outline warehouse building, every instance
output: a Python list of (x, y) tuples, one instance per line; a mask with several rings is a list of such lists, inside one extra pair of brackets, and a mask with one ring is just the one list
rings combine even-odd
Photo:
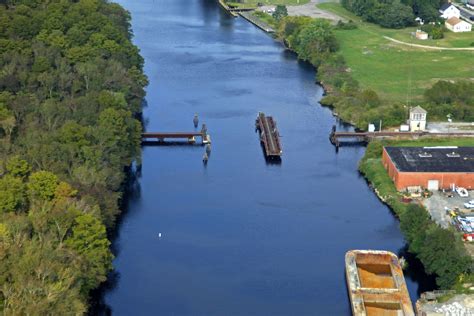
[(384, 147), (382, 159), (385, 168), (395, 184), (396, 188), (400, 191), (408, 189), (411, 187), (419, 187), (430, 190), (447, 189), (459, 186), (469, 189), (474, 189), (474, 147), (458, 147), (450, 146), (448, 147)]

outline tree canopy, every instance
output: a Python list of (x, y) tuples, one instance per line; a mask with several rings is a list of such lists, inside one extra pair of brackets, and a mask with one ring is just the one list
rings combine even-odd
[(140, 160), (141, 108), (147, 79), (143, 72), (143, 61), (138, 49), (131, 43), (130, 14), (118, 5), (104, 0), (72, 0), (52, 1), (30, 0), (0, 0), (0, 261), (0, 314), (32, 314), (59, 315), (82, 314), (86, 312), (89, 292), (103, 282), (111, 268), (112, 257), (106, 230), (113, 227), (119, 208), (125, 177), (124, 171), (132, 162)]

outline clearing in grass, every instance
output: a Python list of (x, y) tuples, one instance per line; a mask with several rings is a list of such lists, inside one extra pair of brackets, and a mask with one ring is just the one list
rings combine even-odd
[(474, 63), (471, 62), (474, 57), (474, 51), (443, 51), (415, 48), (391, 42), (382, 36), (388, 36), (402, 41), (415, 43), (424, 45), (450, 47), (469, 47), (470, 43), (474, 41), (474, 32), (459, 34), (447, 32), (444, 39), (438, 40), (418, 41), (410, 37), (415, 28), (407, 28), (399, 30), (383, 28), (379, 26), (361, 21), (361, 18), (346, 10), (337, 3), (324, 3), (318, 5), (319, 8), (332, 12), (348, 20), (354, 21), (357, 25), (357, 29), (349, 30), (336, 30), (335, 35), (340, 45), (340, 51), (346, 61), (353, 78), (360, 82), (362, 87), (373, 89), (383, 100), (400, 103), (421, 101), (423, 97), (423, 92), (439, 80), (474, 80)]

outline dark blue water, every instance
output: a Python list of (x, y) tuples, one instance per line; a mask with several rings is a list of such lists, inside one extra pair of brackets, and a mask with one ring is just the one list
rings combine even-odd
[[(116, 241), (115, 275), (102, 297), (107, 309), (117, 315), (346, 315), (350, 312), (344, 273), (344, 254), (349, 249), (385, 249), (400, 254), (404, 241), (395, 218), (377, 198), (357, 171), (357, 164), (365, 149), (361, 147), (344, 147), (337, 155), (327, 138), (335, 119), (329, 110), (318, 105), (324, 91), (314, 83), (315, 72), (267, 35), (242, 19), (234, 19), (221, 11), (215, 0), (119, 0), (131, 12), (135, 41), (146, 61), (145, 69), (150, 81), (144, 114), (148, 131), (185, 131), (193, 129), (192, 119), (195, 113), (205, 122), (212, 137), (212, 154), (206, 168), (201, 161), (205, 147), (195, 146), (144, 147), (142, 172), (118, 230)], [(284, 155), (281, 164), (267, 164), (253, 126), (258, 110), (273, 115), (281, 132)], [(420, 283), (408, 276), (407, 283), (412, 299), (417, 299)]]

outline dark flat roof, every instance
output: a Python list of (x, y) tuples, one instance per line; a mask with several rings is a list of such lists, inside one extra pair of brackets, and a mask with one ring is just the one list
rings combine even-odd
[(474, 147), (385, 147), (386, 151), (398, 170), (401, 172), (474, 172)]

